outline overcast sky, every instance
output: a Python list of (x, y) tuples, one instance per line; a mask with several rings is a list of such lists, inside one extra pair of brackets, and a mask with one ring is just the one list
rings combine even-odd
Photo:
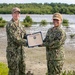
[(0, 3), (52, 3), (50, 2), (57, 3), (55, 2), (60, 3), (64, 3), (71, 4), (75, 4), (75, 0), (0, 0)]

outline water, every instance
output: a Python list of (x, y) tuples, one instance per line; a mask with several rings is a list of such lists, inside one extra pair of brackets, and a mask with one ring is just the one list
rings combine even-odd
[[(67, 44), (75, 47), (75, 36), (72, 40), (70, 37), (71, 34), (75, 34), (75, 15), (67, 15), (63, 14), (63, 18), (68, 20), (69, 22), (69, 27), (67, 28), (68, 27), (63, 27), (63, 28), (65, 31), (67, 35), (67, 39), (65, 44)], [(35, 24), (37, 25), (32, 25), (32, 27), (28, 28), (26, 28), (27, 33), (32, 33), (41, 31), (42, 32), (43, 40), (45, 36), (48, 29), (52, 27), (52, 25), (48, 24), (47, 26), (43, 27), (41, 26), (40, 28), (39, 24)], [(33, 14), (35, 15), (29, 15), (32, 19), (34, 22), (40, 22), (42, 20), (46, 20), (48, 22), (52, 22), (52, 15), (39, 15)], [(0, 18), (1, 16), (4, 20), (9, 21), (12, 17), (12, 15), (11, 14), (7, 15), (9, 14), (3, 15), (5, 14), (0, 14)], [(26, 16), (26, 14), (21, 14), (20, 20), (23, 21), (23, 20)], [(0, 37), (5, 35), (5, 31), (1, 33), (0, 31)], [(2, 35), (2, 33), (3, 33), (3, 34)]]
[[(44, 19), (48, 21), (46, 22), (52, 22), (52, 15), (38, 15), (34, 14), (33, 16), (33, 14), (29, 14), (29, 15), (33, 20), (35, 22), (39, 22)], [(69, 23), (75, 23), (74, 18), (75, 20), (75, 15), (67, 15), (63, 14), (62, 17), (63, 15), (63, 19), (68, 19), (69, 21)], [(0, 17), (3, 17), (4, 20), (9, 21), (12, 17), (12, 15), (10, 14), (5, 14), (7, 15), (1, 14), (0, 13)], [(22, 22), (23, 20), (26, 16), (26, 14), (21, 14), (20, 19)]]
[[(70, 35), (73, 34), (75, 34), (75, 28), (73, 23), (72, 25), (67, 28), (68, 27), (63, 27), (63, 26), (61, 27), (65, 30), (67, 37), (67, 38), (65, 42), (65, 45), (72, 46), (70, 47), (75, 47), (75, 37), (71, 39)], [(48, 25), (43, 27), (40, 27), (39, 24), (35, 25), (34, 25), (28, 29), (25, 30), (29, 33), (40, 32), (41, 30), (43, 38), (44, 39), (45, 38), (47, 30), (52, 27), (52, 25)]]

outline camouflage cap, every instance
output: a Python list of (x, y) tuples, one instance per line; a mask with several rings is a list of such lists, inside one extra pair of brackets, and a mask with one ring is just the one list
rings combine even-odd
[(54, 13), (53, 18), (54, 19), (62, 20), (62, 15), (59, 13)]
[(17, 12), (21, 13), (20, 12), (20, 9), (17, 7), (16, 7), (12, 9), (12, 13)]

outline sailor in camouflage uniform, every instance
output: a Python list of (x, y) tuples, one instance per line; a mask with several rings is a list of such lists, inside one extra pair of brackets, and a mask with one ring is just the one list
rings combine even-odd
[(25, 58), (24, 53), (23, 46), (26, 46), (26, 39), (24, 39), (24, 35), (26, 35), (26, 33), (23, 26), (21, 25), (19, 20), (20, 14), (20, 9), (16, 7), (12, 9), (12, 17), (11, 21), (9, 21), (6, 27), (7, 37), (7, 51), (6, 49), (7, 53), (7, 59), (9, 71), (8, 75), (25, 75), (25, 65), (24, 60)]
[(49, 75), (60, 75), (62, 70), (64, 58), (63, 44), (64, 44), (66, 38), (66, 34), (65, 33), (61, 28), (60, 26), (62, 22), (62, 15), (59, 13), (55, 13), (53, 16), (53, 21), (54, 27), (53, 27), (49, 29), (44, 40), (44, 44), (46, 47), (47, 62), (48, 74)]

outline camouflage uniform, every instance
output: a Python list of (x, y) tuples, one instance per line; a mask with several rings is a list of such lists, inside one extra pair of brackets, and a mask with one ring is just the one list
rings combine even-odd
[(63, 65), (64, 54), (63, 51), (64, 53), (63, 49), (63, 45), (66, 38), (66, 35), (64, 31), (59, 27), (52, 27), (54, 28), (50, 28), (47, 33), (46, 36), (46, 38), (44, 40), (44, 44), (46, 47), (47, 63), (48, 71), (48, 75), (60, 75)]
[(23, 47), (24, 46), (26, 45), (26, 39), (24, 39), (24, 36), (26, 33), (23, 27), (20, 23), (19, 21), (18, 25), (19, 23), (18, 27), (17, 25), (13, 20), (13, 19), (9, 22), (8, 23), (6, 27), (7, 37), (7, 51), (6, 49), (7, 53), (7, 59), (9, 71), (9, 74), (7, 75), (25, 75), (25, 66), (24, 59), (25, 59)]

